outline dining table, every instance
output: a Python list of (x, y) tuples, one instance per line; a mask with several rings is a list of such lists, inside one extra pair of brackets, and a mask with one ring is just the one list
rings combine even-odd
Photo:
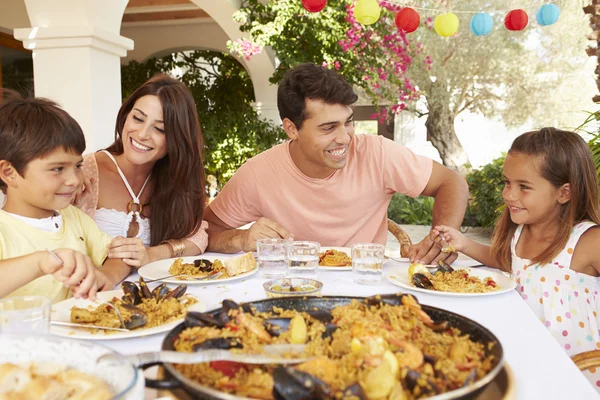
[[(595, 388), (580, 371), (515, 290), (500, 294), (482, 296), (464, 297), (443, 295), (435, 292), (423, 293), (396, 286), (387, 280), (386, 276), (396, 274), (406, 263), (389, 258), (384, 265), (384, 277), (380, 283), (366, 285), (354, 283), (352, 271), (344, 270), (336, 271), (318, 269), (315, 278), (323, 283), (322, 296), (370, 296), (378, 294), (411, 293), (415, 295), (420, 303), (443, 309), (468, 317), (487, 328), (496, 335), (503, 347), (505, 360), (513, 371), (516, 384), (516, 399), (523, 400), (548, 399), (599, 399), (600, 395)], [(219, 308), (223, 299), (231, 299), (239, 303), (266, 299), (263, 283), (268, 280), (257, 273), (247, 277), (221, 284), (218, 280), (188, 284), (187, 292), (198, 297), (207, 310)], [(103, 340), (97, 342), (125, 355), (147, 352), (159, 351), (166, 333), (149, 336), (114, 340)], [(457, 260), (452, 266), (468, 266), (476, 264), (473, 260)], [(154, 397), (154, 391), (146, 391), (146, 398)], [(137, 274), (133, 274), (127, 280), (138, 280)], [(205, 253), (209, 256), (222, 256), (214, 253)]]

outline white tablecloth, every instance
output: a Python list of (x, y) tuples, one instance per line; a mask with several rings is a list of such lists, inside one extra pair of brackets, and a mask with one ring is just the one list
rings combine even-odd
[[(600, 397), (594, 388), (578, 369), (517, 293), (514, 291), (504, 294), (474, 298), (465, 298), (434, 295), (414, 292), (421, 303), (445, 309), (465, 316), (478, 322), (492, 331), (499, 339), (503, 347), (506, 361), (515, 373), (517, 385), (517, 396), (518, 400), (547, 399), (596, 399)], [(219, 307), (223, 299), (229, 298), (239, 302), (253, 301), (266, 298), (262, 285), (266, 281), (257, 274), (249, 278), (225, 284), (214, 283), (188, 286), (188, 292), (198, 296), (206, 305), (208, 310)], [(385, 280), (379, 285), (360, 285), (353, 283), (350, 271), (319, 271), (317, 279), (324, 283), (322, 295), (339, 295), (366, 296), (406, 291)], [(124, 340), (102, 341), (103, 344), (123, 354), (128, 354), (160, 350), (164, 335), (152, 335), (154, 336)], [(395, 269), (399, 264), (390, 260), (384, 265), (384, 274), (393, 274)], [(459, 261), (456, 264), (469, 265), (469, 262)], [(131, 276), (129, 280), (137, 279), (137, 276)]]

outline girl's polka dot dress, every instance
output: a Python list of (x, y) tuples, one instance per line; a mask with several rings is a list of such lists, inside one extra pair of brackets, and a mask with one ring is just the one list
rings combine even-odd
[[(592, 222), (586, 221), (578, 224), (574, 227), (565, 249), (554, 258), (551, 263), (542, 266), (538, 265), (531, 265), (529, 260), (520, 258), (516, 254), (516, 245), (522, 232), (523, 224), (518, 227), (511, 242), (512, 264), (512, 272), (516, 279), (518, 292), (567, 353), (570, 356), (586, 351), (600, 349), (600, 321), (598, 314), (600, 299), (598, 295), (600, 287), (600, 278), (572, 271), (570, 267), (573, 252), (580, 237), (588, 229), (597, 225)], [(599, 391), (600, 389), (600, 368), (583, 372)]]

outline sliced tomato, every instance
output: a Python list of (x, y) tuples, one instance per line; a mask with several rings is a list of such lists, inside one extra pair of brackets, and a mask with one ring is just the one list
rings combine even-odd
[(244, 364), (235, 362), (227, 361), (213, 361), (209, 363), (210, 367), (220, 372), (224, 375), (230, 377), (234, 377), (239, 370), (243, 368)]

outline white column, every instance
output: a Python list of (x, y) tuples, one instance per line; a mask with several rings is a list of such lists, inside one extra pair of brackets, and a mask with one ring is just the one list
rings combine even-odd
[(33, 28), (15, 29), (14, 35), (16, 39), (23, 41), (25, 47), (33, 51), (35, 96), (46, 97), (57, 102), (79, 122), (86, 136), (87, 147), (86, 153), (108, 146), (114, 139), (114, 131), (116, 115), (121, 104), (121, 91), (120, 58), (126, 56), (127, 51), (133, 49), (133, 41), (119, 35), (122, 15), (129, 0), (25, 0), (27, 11)]

